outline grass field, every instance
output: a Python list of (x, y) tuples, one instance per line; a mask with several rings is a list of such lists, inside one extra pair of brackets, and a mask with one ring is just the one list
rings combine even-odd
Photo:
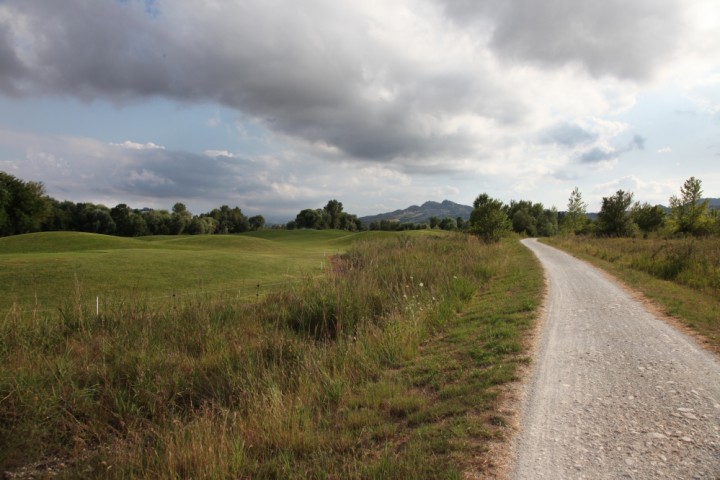
[[(419, 233), (267, 232), (241, 236), (125, 239), (70, 234), (40, 235), (1, 239), (2, 285), (14, 287), (15, 305), (0, 317), (0, 469), (42, 474), (54, 469), (71, 478), (461, 478), (466, 471), (483, 477), (493, 460), (477, 456), (504, 434), (504, 419), (497, 410), (498, 386), (514, 379), (516, 365), (529, 361), (523, 354), (523, 335), (532, 322), (542, 289), (542, 273), (532, 254), (513, 240), (489, 246), (463, 235)], [(25, 263), (35, 274), (25, 288), (65, 291), (69, 297), (48, 297), (60, 307), (41, 310), (19, 281)], [(257, 297), (228, 294), (226, 288), (257, 281), (258, 277), (269, 283), (288, 278), (292, 280)], [(109, 302), (98, 317), (82, 295), (95, 289), (125, 300)], [(184, 295), (163, 303), (150, 301), (168, 291), (196, 292), (201, 278), (203, 294)], [(73, 293), (76, 276), (82, 292)], [(133, 281), (117, 279), (121, 271)]]
[(70, 299), (94, 307), (98, 296), (103, 309), (119, 302), (161, 304), (182, 296), (224, 292), (229, 295), (246, 297), (256, 295), (258, 282), (263, 293), (269, 288), (298, 280), (307, 275), (320, 274), (328, 267), (328, 256), (345, 250), (353, 240), (378, 235), (374, 233), (351, 234), (338, 231), (297, 231), (291, 233), (268, 230), (248, 235), (125, 238), (72, 232), (51, 232), (0, 238), (0, 291), (4, 292), (0, 299), (0, 313), (12, 307), (48, 311), (55, 311)]
[(615, 274), (629, 285), (664, 307), (667, 314), (677, 318), (704, 337), (710, 347), (720, 352), (720, 272), (720, 237), (672, 239), (653, 238), (641, 239), (566, 237), (554, 237), (545, 240), (550, 244), (563, 249)]

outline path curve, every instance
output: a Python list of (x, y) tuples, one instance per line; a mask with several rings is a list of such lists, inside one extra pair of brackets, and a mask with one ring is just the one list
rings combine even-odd
[(608, 276), (586, 263), (533, 239), (522, 241), (540, 260), (546, 272), (548, 287), (545, 316), (535, 364), (529, 381), (512, 475), (512, 479), (654, 479), (667, 478), (690, 479), (720, 479), (720, 361), (695, 343), (692, 339), (655, 317)]

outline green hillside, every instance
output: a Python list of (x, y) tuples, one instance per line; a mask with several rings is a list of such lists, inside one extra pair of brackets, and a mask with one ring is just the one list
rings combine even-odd
[(12, 307), (26, 309), (53, 310), (69, 303), (94, 306), (98, 295), (102, 304), (142, 299), (145, 303), (168, 302), (179, 296), (211, 294), (253, 296), (258, 293), (258, 283), (261, 292), (283, 283), (300, 281), (307, 276), (321, 273), (327, 266), (327, 256), (343, 251), (353, 240), (364, 235), (338, 231), (275, 231), (269, 230), (250, 234), (213, 236), (181, 236), (126, 238), (75, 232), (47, 232), (0, 238), (0, 288), (4, 293), (0, 299), (0, 309), (5, 310)]

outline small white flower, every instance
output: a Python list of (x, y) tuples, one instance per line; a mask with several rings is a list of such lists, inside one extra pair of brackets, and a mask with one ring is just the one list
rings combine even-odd
[(421, 281), (419, 284), (420, 287), (423, 287), (424, 285)]

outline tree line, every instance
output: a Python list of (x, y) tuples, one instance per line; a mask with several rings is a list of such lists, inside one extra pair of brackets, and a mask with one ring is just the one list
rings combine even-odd
[(594, 221), (587, 214), (587, 205), (577, 187), (572, 191), (568, 200), (567, 211), (559, 213), (555, 208), (547, 210), (540, 205), (525, 201), (512, 202), (508, 206), (484, 193), (477, 197), (474, 203), (468, 230), (488, 242), (496, 241), (511, 231), (532, 236), (549, 236), (558, 233), (581, 235), (593, 235), (601, 237), (624, 237), (647, 236), (651, 234), (705, 236), (720, 233), (720, 210), (709, 208), (709, 201), (703, 198), (702, 181), (691, 176), (681, 185), (679, 197), (675, 195), (669, 198), (669, 210), (660, 205), (634, 202), (634, 193), (618, 190), (614, 195), (602, 198), (601, 210)]
[(199, 215), (193, 215), (182, 202), (175, 203), (171, 211), (160, 209), (134, 209), (125, 204), (119, 204), (109, 209), (106, 205), (83, 202), (59, 201), (45, 195), (44, 187), (40, 182), (24, 181), (4, 172), (0, 172), (0, 236), (4, 236), (41, 231), (75, 231), (124, 236), (239, 233), (260, 229), (265, 226), (265, 218), (261, 215), (246, 217), (239, 207), (231, 208), (225, 205)]
[[(702, 200), (702, 181), (691, 176), (680, 189), (680, 195), (669, 198), (670, 208), (633, 201), (634, 193), (620, 190), (610, 197), (603, 197), (601, 209), (595, 220), (591, 220), (586, 211), (587, 207), (578, 188), (571, 192), (565, 213), (528, 200), (512, 201), (506, 204), (483, 193), (475, 199), (469, 220), (432, 217), (426, 222), (402, 222), (385, 220), (363, 224), (356, 215), (345, 212), (342, 203), (333, 198), (321, 209), (302, 209), (293, 221), (275, 228), (300, 229), (340, 229), (350, 231), (377, 230), (394, 231), (428, 229), (470, 232), (490, 243), (511, 232), (527, 236), (552, 236), (559, 233), (618, 237), (645, 235), (658, 232), (669, 235), (699, 235), (720, 234), (720, 211), (709, 209), (707, 200)], [(221, 206), (201, 215), (193, 215), (183, 203), (175, 203), (171, 211), (160, 209), (134, 209), (123, 203), (110, 208), (100, 204), (56, 200), (46, 195), (42, 183), (21, 180), (0, 170), (0, 236), (42, 231), (76, 231), (123, 236), (220, 234), (241, 233), (265, 228), (266, 224), (263, 215), (247, 217), (239, 207)]]

